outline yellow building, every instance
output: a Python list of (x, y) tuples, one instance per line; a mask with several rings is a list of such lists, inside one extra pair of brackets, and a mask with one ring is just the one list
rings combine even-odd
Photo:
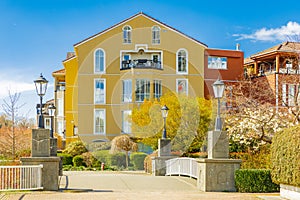
[(74, 45), (74, 53), (68, 53), (67, 59), (63, 61), (64, 69), (53, 72), (56, 87), (55, 94), (55, 103), (57, 108), (56, 125), (56, 132), (64, 135), (67, 144), (79, 137), (85, 141), (89, 141), (106, 139), (110, 140), (121, 133), (131, 134), (131, 125), (126, 118), (134, 107), (139, 105), (146, 99), (158, 98), (168, 90), (180, 93), (185, 93), (191, 96), (204, 96), (204, 58), (206, 45), (153, 18), (143, 13), (139, 13), (113, 26)]

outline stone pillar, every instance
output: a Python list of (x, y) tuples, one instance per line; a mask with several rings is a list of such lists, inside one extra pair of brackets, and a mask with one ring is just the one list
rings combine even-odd
[(42, 172), (42, 184), (43, 190), (55, 191), (59, 189), (58, 181), (59, 171), (59, 166), (61, 159), (60, 157), (56, 157), (57, 153), (57, 139), (53, 138), (50, 139), (50, 131), (47, 129), (32, 129), (32, 144), (31, 157), (24, 157), (20, 158), (22, 165), (43, 165)]
[(243, 161), (236, 159), (229, 159), (229, 143), (227, 133), (226, 131), (208, 131), (208, 159), (198, 159), (198, 167), (199, 173), (197, 181), (197, 188), (201, 190), (201, 191), (210, 192), (236, 191), (234, 175), (236, 170), (240, 168), (240, 163)]
[(199, 159), (198, 162), (198, 167), (199, 173), (197, 181), (197, 188), (202, 191), (207, 192), (232, 192), (236, 191), (235, 185), (235, 181), (234, 176), (235, 170), (239, 169), (240, 167), (241, 160), (233, 159)]
[(229, 143), (227, 133), (226, 131), (209, 131), (208, 134), (208, 158), (210, 159), (215, 158), (213, 159), (222, 158), (228, 158), (229, 156)]
[(43, 165), (42, 172), (42, 184), (43, 190), (48, 191), (57, 191), (59, 188), (58, 180), (59, 172), (59, 163), (61, 159), (60, 157), (23, 157), (19, 160), (21, 160), (22, 165), (38, 165), (42, 164)]
[(158, 142), (158, 157), (169, 156), (171, 155), (171, 140), (169, 139), (159, 139)]
[(152, 174), (155, 176), (165, 176), (166, 172), (166, 161), (169, 159), (175, 158), (177, 156), (171, 156), (171, 140), (169, 139), (159, 139), (158, 142), (158, 157), (153, 157), (152, 160)]
[(50, 155), (50, 131), (47, 129), (33, 129), (32, 132), (32, 143), (31, 156), (34, 157), (49, 157)]
[(57, 156), (57, 138), (50, 138), (50, 156)]

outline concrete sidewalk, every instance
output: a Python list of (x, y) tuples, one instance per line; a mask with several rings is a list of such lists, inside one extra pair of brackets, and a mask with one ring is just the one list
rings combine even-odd
[(227, 200), (231, 199), (242, 200), (256, 200), (260, 199), (273, 200), (280, 199), (279, 194), (236, 193), (230, 192), (202, 192), (196, 189), (196, 180), (186, 177), (179, 177), (175, 176), (171, 177), (156, 177), (143, 173), (121, 172), (64, 172), (64, 176), (61, 178), (60, 185), (61, 190), (57, 192), (48, 192), (42, 191), (30, 192), (10, 193), (3, 196), (0, 200), (12, 200), (17, 199), (28, 200), (47, 199), (52, 200), (67, 199), (77, 200), (75, 199), (86, 200), (100, 199), (103, 200), (133, 200), (137, 199), (156, 200), (174, 199), (179, 200), (197, 200), (201, 199), (208, 200), (221, 199)]

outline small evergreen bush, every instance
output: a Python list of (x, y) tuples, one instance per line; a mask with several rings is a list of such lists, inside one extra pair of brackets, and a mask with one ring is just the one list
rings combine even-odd
[(110, 158), (110, 155), (109, 150), (101, 150), (99, 151), (93, 152), (93, 155), (98, 162), (97, 163), (100, 167), (101, 165), (101, 163), (103, 163), (107, 164), (108, 158), (109, 156)]
[(57, 156), (62, 158), (62, 164), (65, 165), (73, 165), (73, 157), (69, 154), (62, 153), (58, 153)]
[(246, 192), (257, 193), (278, 192), (279, 190), (279, 185), (276, 184), (272, 182), (271, 175), (271, 171), (266, 169), (241, 169), (235, 171), (235, 184), (238, 192)]
[(82, 156), (80, 155), (78, 155), (73, 158), (73, 163), (75, 167), (84, 166), (84, 161)]
[(146, 153), (140, 152), (135, 152), (137, 153), (132, 153), (130, 156), (130, 161), (133, 165), (133, 169), (136, 170), (143, 170), (144, 168), (144, 161), (147, 155)]
[(107, 159), (107, 164), (111, 166), (124, 167), (126, 167), (126, 155), (123, 153), (116, 153), (112, 154), (109, 154), (108, 158)]
[(86, 152), (88, 151), (86, 147), (85, 143), (81, 142), (83, 141), (78, 140), (78, 141), (71, 142), (66, 148), (63, 152), (64, 153), (66, 153), (72, 155), (73, 157), (77, 155), (81, 155), (81, 154)]

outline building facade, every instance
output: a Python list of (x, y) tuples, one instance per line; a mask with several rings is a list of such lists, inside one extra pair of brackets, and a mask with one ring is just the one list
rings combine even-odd
[(273, 96), (270, 103), (276, 106), (276, 108), (285, 107), (292, 107), (299, 103), (300, 98), (299, 94), (300, 72), (300, 62), (299, 58), (300, 54), (300, 42), (284, 42), (261, 52), (259, 52), (245, 59), (244, 64), (244, 75), (246, 78), (250, 78), (255, 81), (260, 81), (267, 85), (273, 91)]
[[(109, 28), (74, 45), (74, 53), (68, 53), (67, 59), (63, 61), (64, 69), (53, 72), (56, 86), (55, 95), (56, 107), (63, 110), (56, 118), (56, 131), (60, 132), (65, 135), (66, 144), (79, 138), (87, 142), (111, 140), (112, 138), (121, 134), (131, 134), (131, 124), (128, 118), (133, 108), (142, 104), (145, 99), (158, 99), (165, 93), (169, 91), (196, 97), (205, 97), (205, 82), (204, 77), (206, 60), (207, 45), (143, 13), (139, 13)], [(234, 53), (225, 51), (212, 55), (225, 57)], [(214, 73), (207, 78), (214, 80)], [(210, 53), (215, 51), (210, 49)], [(244, 57), (240, 57), (241, 62)], [(239, 68), (242, 69), (242, 63)]]

